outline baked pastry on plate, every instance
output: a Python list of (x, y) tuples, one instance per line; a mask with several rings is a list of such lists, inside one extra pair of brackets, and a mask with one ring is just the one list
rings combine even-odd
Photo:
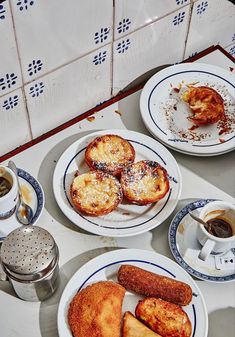
[(158, 334), (168, 337), (172, 336), (177, 337), (190, 337), (192, 332), (192, 326), (188, 316), (186, 312), (179, 306), (173, 303), (168, 302), (158, 298), (151, 297), (147, 297), (140, 301), (137, 306), (135, 311), (136, 317)]
[(82, 174), (76, 176), (73, 181), (70, 188), (70, 193), (73, 205), (79, 211), (88, 215), (99, 216), (107, 214), (114, 210), (122, 200), (123, 195), (121, 186), (118, 180), (113, 176), (109, 174), (96, 170), (98, 171), (90, 171), (86, 173)]
[(161, 199), (165, 196), (169, 189), (169, 182), (167, 172), (160, 164), (155, 161), (145, 160), (140, 161), (130, 165), (124, 169), (121, 175), (121, 184), (123, 191), (123, 193), (129, 202), (139, 205), (144, 205), (156, 202)]
[(223, 99), (217, 91), (209, 87), (203, 86), (196, 87), (190, 86), (187, 91), (182, 94), (182, 99), (188, 103), (192, 114), (188, 119), (197, 125), (201, 125), (212, 124), (217, 122), (225, 117), (224, 110), (224, 103)]
[(132, 145), (125, 139), (117, 135), (112, 135), (108, 134), (95, 138), (87, 147), (85, 153), (85, 160), (88, 166), (93, 169), (101, 170), (112, 175), (116, 176), (120, 174), (124, 167), (133, 162), (135, 158), (135, 151)]
[(80, 291), (75, 295), (70, 304), (68, 314), (68, 322), (71, 330), (74, 337), (117, 337), (121, 337), (122, 304), (125, 293), (125, 288), (118, 284), (111, 281), (101, 281), (90, 285)]

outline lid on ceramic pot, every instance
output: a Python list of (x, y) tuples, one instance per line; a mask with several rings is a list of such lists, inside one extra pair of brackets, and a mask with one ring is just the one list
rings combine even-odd
[(1, 256), (2, 264), (7, 274), (19, 280), (26, 281), (30, 281), (39, 279), (43, 277), (53, 270), (58, 261), (58, 248), (53, 238), (49, 232), (42, 228), (34, 225), (28, 225), (26, 226), (22, 226), (16, 229), (9, 234), (2, 243), (1, 252)]

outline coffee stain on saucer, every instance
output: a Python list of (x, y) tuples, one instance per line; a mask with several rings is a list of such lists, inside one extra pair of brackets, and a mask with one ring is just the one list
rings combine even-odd
[(30, 204), (30, 203), (32, 200), (32, 193), (28, 186), (24, 185), (21, 185), (21, 190), (23, 199), (25, 203)]
[(182, 223), (180, 223), (178, 227), (178, 232), (181, 234), (183, 234), (185, 230), (184, 224)]

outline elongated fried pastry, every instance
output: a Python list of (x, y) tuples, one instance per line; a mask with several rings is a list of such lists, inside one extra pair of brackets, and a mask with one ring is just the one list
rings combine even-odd
[(204, 86), (196, 87), (191, 86), (182, 96), (182, 99), (189, 104), (190, 109), (193, 115), (187, 118), (197, 125), (202, 125), (211, 124), (215, 123), (223, 118), (224, 118), (224, 103), (223, 99), (217, 91), (209, 87)]
[(123, 319), (123, 332), (122, 337), (161, 337), (160, 335), (150, 329), (141, 322), (133, 315), (129, 312), (125, 312)]
[(154, 161), (144, 160), (132, 164), (126, 167), (121, 174), (121, 184), (125, 197), (132, 203), (140, 205), (144, 205), (156, 202), (161, 199), (165, 196), (169, 189), (169, 182), (166, 171), (161, 165)]
[(114, 210), (122, 200), (122, 191), (121, 186), (118, 180), (113, 176), (108, 174), (101, 171), (92, 171), (76, 176), (71, 184), (70, 193), (73, 204), (76, 209), (83, 213), (94, 216), (99, 216), (107, 214)]
[(68, 322), (72, 333), (74, 337), (121, 337), (122, 304), (125, 293), (125, 289), (121, 286), (111, 281), (100, 281), (85, 288), (76, 294), (70, 304), (68, 314)]
[(192, 332), (192, 328), (191, 323), (186, 312), (179, 306), (173, 303), (168, 302), (161, 299), (154, 298), (148, 297), (139, 302), (136, 308), (135, 313), (137, 317), (154, 331), (158, 333), (164, 337), (190, 337)]
[(170, 302), (175, 303), (179, 305), (187, 305), (191, 302), (192, 298), (192, 291), (191, 287), (187, 284), (183, 282), (164, 276), (156, 274), (138, 267), (131, 265), (122, 265), (118, 271), (118, 282), (124, 287), (128, 290), (130, 290), (142, 295), (161, 298)]
[(112, 135), (108, 134), (95, 138), (87, 147), (85, 153), (85, 160), (87, 164), (91, 169), (100, 170), (113, 175), (116, 176), (120, 174), (124, 167), (133, 162), (135, 158), (135, 152), (134, 148), (130, 142), (123, 138), (117, 135)]

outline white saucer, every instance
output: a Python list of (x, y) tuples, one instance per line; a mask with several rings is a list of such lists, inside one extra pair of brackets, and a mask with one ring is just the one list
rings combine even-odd
[[(91, 133), (77, 140), (67, 148), (58, 161), (53, 176), (53, 189), (55, 198), (60, 208), (63, 212), (74, 224), (87, 231), (99, 235), (114, 237), (122, 237), (135, 235), (143, 233), (160, 225), (163, 221), (167, 219), (174, 210), (176, 206), (180, 196), (182, 185), (182, 180), (180, 171), (176, 161), (168, 149), (151, 137), (145, 135), (140, 133), (128, 130), (120, 130), (116, 129), (110, 130), (105, 130)], [(170, 182), (170, 189), (164, 198), (155, 203), (144, 206), (140, 206), (123, 202), (111, 213), (106, 215), (97, 217), (87, 216), (75, 210), (72, 203), (70, 195), (70, 188), (74, 175), (77, 170), (81, 173), (86, 172), (89, 170), (84, 158), (85, 150), (88, 144), (96, 137), (105, 134), (116, 134), (126, 139), (135, 147), (136, 161), (143, 160), (150, 160), (159, 162), (167, 171)]]
[[(231, 73), (217, 66), (200, 63), (184, 63), (170, 66), (158, 72), (149, 79), (142, 90), (140, 100), (140, 109), (142, 118), (145, 125), (155, 138), (162, 142), (166, 146), (182, 153), (197, 156), (211, 156), (223, 154), (234, 150), (235, 127), (234, 120), (235, 89), (234, 77)], [(188, 118), (190, 111), (187, 105), (181, 99), (182, 94), (191, 83), (197, 86), (208, 86), (215, 89), (220, 94), (224, 101), (225, 114), (231, 122), (228, 122), (228, 131), (224, 132), (225, 129), (220, 122), (208, 125), (204, 125), (192, 130), (193, 123)]]
[[(27, 172), (23, 170), (18, 168), (18, 174), (20, 183), (22, 190), (22, 194), (25, 202), (31, 206), (33, 210), (34, 215), (31, 224), (35, 224), (39, 218), (42, 212), (44, 205), (45, 200), (43, 191), (41, 186), (39, 182)], [(7, 235), (12, 231), (21, 225), (16, 218), (15, 212), (11, 217), (0, 221), (0, 242), (2, 242)]]
[(169, 228), (168, 238), (171, 251), (177, 262), (190, 274), (200, 279), (213, 282), (228, 282), (235, 279), (235, 248), (222, 255), (210, 255), (206, 261), (199, 260), (198, 255), (201, 247), (196, 238), (196, 232), (197, 226), (196, 222), (192, 219), (188, 213), (189, 211), (193, 211), (196, 215), (204, 205), (213, 200), (214, 199), (200, 199), (188, 204), (177, 213), (173, 219)]

